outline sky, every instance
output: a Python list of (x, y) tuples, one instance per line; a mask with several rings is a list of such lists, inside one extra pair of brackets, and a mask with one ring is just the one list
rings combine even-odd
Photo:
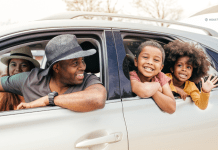
[[(66, 10), (67, 8), (65, 2), (61, 0), (0, 0), (0, 26), (2, 25), (6, 25), (17, 22), (29, 21), (36, 20), (59, 12), (68, 11)], [(218, 0), (177, 0), (179, 5), (182, 7), (183, 11), (182, 17), (185, 18), (197, 12), (210, 6), (217, 5), (218, 5)], [(125, 6), (124, 9), (128, 10), (132, 10), (131, 14), (135, 14), (133, 11), (137, 9), (132, 9), (132, 0), (119, 0), (121, 4), (125, 2)], [(128, 12), (130, 11), (125, 11)]]

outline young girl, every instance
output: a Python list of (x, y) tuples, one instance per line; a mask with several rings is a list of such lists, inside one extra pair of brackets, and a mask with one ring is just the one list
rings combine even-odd
[(165, 54), (163, 49), (159, 43), (152, 41), (147, 41), (141, 44), (136, 52), (136, 56), (134, 60), (134, 63), (137, 68), (137, 71), (131, 71), (130, 74), (130, 78), (131, 82), (132, 90), (135, 94), (142, 98), (152, 97), (158, 106), (164, 111), (168, 113), (174, 113), (176, 108), (176, 105), (174, 97), (169, 86), (168, 81), (171, 79), (168, 77), (163, 73), (161, 71), (163, 67), (163, 63), (165, 58)]
[(204, 84), (204, 80), (202, 78), (202, 85), (201, 94), (199, 91), (194, 82), (199, 82), (201, 77), (204, 77), (209, 69), (210, 64), (206, 57), (205, 53), (199, 48), (197, 48), (194, 44), (190, 44), (186, 42), (183, 42), (176, 40), (172, 42), (171, 42), (164, 46), (164, 47), (166, 54), (166, 60), (165, 65), (164, 72), (171, 72), (165, 75), (169, 76), (172, 80), (170, 84), (170, 86), (172, 91), (179, 94), (181, 98), (185, 100), (187, 96), (191, 96), (191, 97), (194, 102), (196, 106), (203, 110), (207, 108), (210, 92), (214, 87), (218, 86), (214, 84), (218, 81), (215, 76), (211, 81), (211, 77), (210, 75), (208, 79)]

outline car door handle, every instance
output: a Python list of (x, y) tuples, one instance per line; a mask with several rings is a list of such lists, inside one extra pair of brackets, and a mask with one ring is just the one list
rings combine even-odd
[(76, 144), (76, 148), (81, 148), (88, 147), (100, 144), (107, 143), (117, 142), (121, 140), (122, 136), (122, 133), (115, 133), (105, 136), (93, 139), (91, 139), (85, 140)]

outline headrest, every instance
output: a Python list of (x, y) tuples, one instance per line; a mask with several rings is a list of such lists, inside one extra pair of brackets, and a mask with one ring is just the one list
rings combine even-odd
[(98, 73), (100, 72), (99, 63), (99, 53), (97, 47), (94, 46), (91, 42), (87, 41), (84, 42), (79, 45), (81, 46), (83, 50), (96, 49), (97, 52), (93, 55), (85, 57), (84, 56), (84, 60), (86, 64), (86, 68), (85, 72), (90, 73), (88, 72), (93, 73)]
[(134, 70), (138, 70), (137, 69), (134, 64), (134, 60), (135, 56), (131, 54), (126, 54), (126, 55), (123, 62), (123, 70), (124, 74), (126, 77), (126, 78), (130, 79), (129, 76), (129, 72)]

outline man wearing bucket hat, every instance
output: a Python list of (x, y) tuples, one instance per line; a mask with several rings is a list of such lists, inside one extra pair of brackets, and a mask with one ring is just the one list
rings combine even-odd
[(10, 77), (6, 76), (1, 78), (0, 91), (5, 91), (15, 93), (24, 96), (25, 102), (18, 105), (18, 109), (32, 108), (50, 105), (55, 105), (75, 111), (84, 112), (102, 108), (104, 107), (106, 98), (106, 90), (102, 84), (96, 76), (85, 73), (86, 65), (83, 58), (84, 57), (92, 55), (97, 51), (92, 49), (85, 51), (84, 52), (77, 42), (75, 35), (66, 34), (57, 36), (50, 40), (46, 46), (45, 51), (47, 59), (46, 68), (42, 69), (35, 68), (30, 72), (21, 73)]

